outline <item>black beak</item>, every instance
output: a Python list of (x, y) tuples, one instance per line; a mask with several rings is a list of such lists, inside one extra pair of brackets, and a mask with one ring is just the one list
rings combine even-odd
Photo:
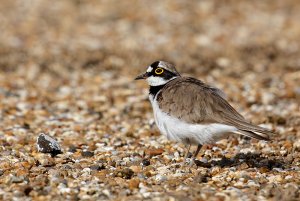
[(140, 75), (135, 78), (135, 80), (145, 79), (149, 77), (149, 76), (148, 72), (145, 73)]

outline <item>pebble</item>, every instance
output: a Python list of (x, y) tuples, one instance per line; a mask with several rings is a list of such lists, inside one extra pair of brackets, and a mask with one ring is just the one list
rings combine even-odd
[(104, 169), (105, 169), (105, 167), (102, 163), (101, 165), (93, 165), (89, 167), (91, 168), (89, 169), (98, 171)]
[(42, 153), (49, 153), (53, 156), (55, 156), (62, 153), (60, 146), (56, 140), (47, 135), (43, 133), (40, 133), (37, 139), (37, 150)]
[(75, 152), (77, 151), (77, 147), (73, 145), (71, 145), (68, 150), (68, 152), (76, 153)]
[(273, 183), (277, 183), (282, 181), (283, 180), (281, 175), (273, 175), (268, 177), (269, 182)]
[(131, 169), (127, 168), (126, 168), (122, 170), (118, 173), (117, 172), (117, 176), (119, 176), (125, 179), (130, 179), (134, 174), (134, 173)]
[(135, 173), (138, 173), (142, 171), (142, 168), (139, 166), (132, 166), (128, 167)]
[(204, 173), (200, 173), (194, 178), (194, 182), (197, 183), (204, 183), (208, 182), (209, 176), (208, 174)]
[(90, 151), (82, 151), (81, 154), (81, 156), (86, 157), (93, 157), (94, 155), (94, 153)]
[(159, 149), (148, 149), (145, 151), (146, 155), (149, 155), (151, 157), (159, 155), (160, 155), (165, 151), (161, 148), (157, 148)]
[(145, 166), (149, 166), (151, 164), (150, 161), (151, 160), (145, 159), (142, 160), (142, 165)]
[(138, 178), (132, 178), (129, 182), (129, 187), (131, 190), (135, 189), (139, 187), (140, 181)]
[(55, 160), (51, 157), (47, 155), (42, 154), (38, 154), (37, 153), (36, 158), (41, 165), (45, 167), (50, 167), (55, 165)]
[(163, 182), (167, 180), (167, 177), (164, 175), (158, 174), (155, 176), (155, 180), (159, 182)]
[(20, 177), (14, 176), (11, 177), (11, 182), (14, 183), (21, 183), (25, 181), (25, 177), (23, 176), (18, 176)]

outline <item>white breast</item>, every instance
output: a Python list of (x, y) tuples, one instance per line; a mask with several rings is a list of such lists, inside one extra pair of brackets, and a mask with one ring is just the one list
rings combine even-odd
[(186, 143), (188, 138), (190, 143), (197, 144), (206, 144), (213, 143), (227, 136), (226, 134), (233, 132), (238, 130), (235, 127), (217, 123), (207, 124), (203, 125), (199, 124), (192, 124), (182, 121), (175, 117), (173, 117), (162, 111), (160, 109), (156, 100), (155, 101), (153, 95), (148, 95), (153, 108), (154, 116), (156, 124), (162, 134), (166, 136), (170, 140)]

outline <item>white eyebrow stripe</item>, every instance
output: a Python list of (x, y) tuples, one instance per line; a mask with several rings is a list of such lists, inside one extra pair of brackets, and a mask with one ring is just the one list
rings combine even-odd
[(153, 69), (151, 66), (149, 66), (146, 72), (151, 72)]

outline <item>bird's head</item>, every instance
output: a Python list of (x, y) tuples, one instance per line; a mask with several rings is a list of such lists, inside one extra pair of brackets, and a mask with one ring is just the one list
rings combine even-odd
[(136, 77), (135, 80), (144, 79), (146, 79), (149, 85), (152, 86), (158, 86), (163, 85), (177, 77), (181, 76), (180, 75), (175, 68), (175, 65), (172, 64), (164, 61), (156, 61), (150, 65), (147, 69), (146, 72)]

